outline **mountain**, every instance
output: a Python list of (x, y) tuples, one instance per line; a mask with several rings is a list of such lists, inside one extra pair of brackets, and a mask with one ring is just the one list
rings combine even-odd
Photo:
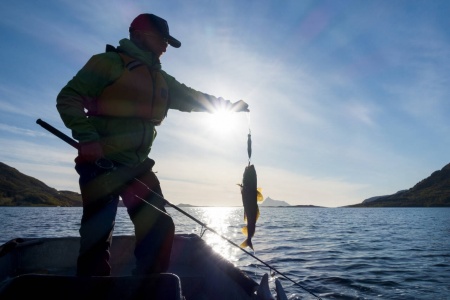
[(284, 201), (271, 199), (272, 198), (268, 197), (261, 203), (257, 205), (262, 206), (291, 206), (290, 204)]
[(69, 191), (58, 191), (55, 189), (49, 187), (42, 182), (32, 177), (23, 174), (17, 170), (5, 164), (0, 162), (0, 206), (82, 206), (81, 194)]
[[(32, 177), (22, 174), (17, 170), (5, 164), (0, 162), (0, 206), (57, 206), (78, 207), (82, 206), (81, 196), (79, 193), (68, 191), (59, 191), (46, 185), (42, 182)], [(448, 164), (440, 170), (434, 172), (428, 177), (422, 180), (411, 188), (406, 190), (402, 190), (392, 195), (377, 196), (366, 199), (360, 204), (352, 205), (345, 207), (450, 207), (450, 164)], [(288, 203), (284, 201), (272, 199), (268, 197), (258, 206), (285, 207), (316, 207), (311, 205), (298, 205), (292, 206)]]
[(448, 164), (440, 170), (434, 172), (428, 177), (422, 180), (411, 188), (406, 190), (402, 190), (390, 195), (372, 197), (365, 200), (359, 204), (348, 206), (351, 207), (450, 207), (450, 164)]

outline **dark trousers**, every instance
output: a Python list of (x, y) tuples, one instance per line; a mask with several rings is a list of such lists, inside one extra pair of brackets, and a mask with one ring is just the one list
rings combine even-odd
[(87, 163), (77, 163), (75, 168), (80, 176), (79, 181), (83, 202), (83, 214), (79, 231), (80, 235), (80, 248), (77, 263), (77, 276), (107, 276), (111, 274), (111, 267), (109, 263), (110, 249), (119, 199), (120, 196), (134, 225), (136, 241), (135, 248), (136, 265), (135, 274), (148, 274), (165, 272), (169, 265), (175, 227), (172, 219), (166, 212), (164, 207), (165, 203), (158, 179), (152, 170), (154, 162), (149, 159), (138, 167), (132, 168), (116, 164), (116, 169), (112, 172), (98, 168), (95, 164)]

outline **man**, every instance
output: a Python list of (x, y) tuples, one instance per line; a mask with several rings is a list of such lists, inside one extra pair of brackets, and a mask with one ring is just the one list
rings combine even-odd
[(65, 125), (72, 130), (72, 136), (79, 141), (79, 151), (75, 161), (83, 203), (83, 213), (80, 229), (80, 248), (77, 263), (77, 276), (107, 276), (111, 274), (109, 249), (111, 244), (118, 202), (120, 196), (135, 227), (136, 243), (135, 247), (136, 267), (133, 274), (145, 274), (165, 272), (168, 267), (174, 232), (174, 224), (164, 207), (165, 203), (158, 179), (152, 170), (155, 161), (148, 158), (156, 132), (155, 127), (161, 124), (170, 108), (186, 112), (197, 111), (213, 112), (219, 108), (227, 108), (233, 111), (248, 111), (248, 105), (242, 100), (235, 103), (197, 91), (182, 84), (161, 69), (160, 58), (169, 45), (179, 49), (181, 43), (169, 34), (169, 27), (165, 20), (153, 14), (141, 14), (132, 21), (129, 29), (130, 39), (122, 39), (117, 48), (107, 45), (105, 53), (94, 55), (58, 94), (56, 106)]

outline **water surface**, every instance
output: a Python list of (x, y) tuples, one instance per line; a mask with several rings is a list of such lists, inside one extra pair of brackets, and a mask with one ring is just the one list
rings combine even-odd
[[(316, 299), (310, 292), (325, 299), (450, 299), (450, 208), (273, 208), (261, 207), (261, 214), (253, 242), (255, 249), (254, 255), (291, 280), (286, 279), (217, 235), (209, 231), (204, 232), (203, 227), (172, 208), (167, 208), (175, 221), (177, 233), (192, 233), (203, 234), (203, 238), (219, 253), (245, 271), (258, 282), (264, 273), (272, 273), (280, 279), (290, 299)], [(0, 207), (0, 245), (16, 237), (28, 238), (41, 237), (78, 236), (82, 208), (42, 208)], [(184, 210), (236, 244), (240, 244), (245, 239), (240, 229), (243, 225), (243, 211), (241, 207), (221, 208), (200, 208), (196, 207)], [(133, 234), (133, 227), (124, 208), (119, 208), (116, 224), (115, 236)], [(275, 277), (271, 277), (270, 285), (273, 289)]]

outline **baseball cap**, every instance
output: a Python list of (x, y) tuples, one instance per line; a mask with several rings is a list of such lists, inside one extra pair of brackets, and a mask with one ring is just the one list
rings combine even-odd
[(167, 21), (153, 14), (144, 13), (146, 14), (141, 14), (136, 17), (131, 23), (129, 28), (129, 32), (136, 30), (156, 30), (163, 35), (163, 37), (167, 39), (169, 44), (173, 47), (178, 48), (181, 46), (181, 42), (176, 39), (170, 35)]

